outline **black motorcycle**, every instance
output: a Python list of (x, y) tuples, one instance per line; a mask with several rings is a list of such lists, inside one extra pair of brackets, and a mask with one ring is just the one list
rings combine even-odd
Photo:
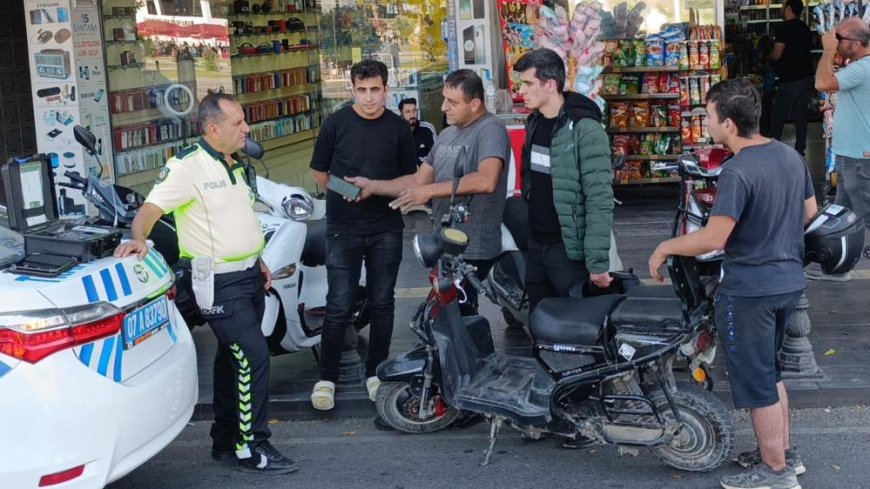
[(704, 380), (704, 365), (714, 357), (715, 345), (710, 297), (700, 279), (694, 259), (675, 257), (667, 263), (674, 287), (656, 286), (624, 287), (620, 293), (584, 298), (553, 298), (542, 301), (530, 319), (530, 331), (534, 339), (534, 358), (514, 357), (495, 353), (489, 324), (483, 316), (462, 317), (458, 308), (464, 282), (494, 299), (493, 294), (476, 279), (473, 268), (461, 259), (469, 238), (450, 224), (463, 221), (464, 205), (455, 205), (446, 226), (435, 236), (416, 235), (413, 248), (420, 264), (430, 268), (431, 293), (418, 309), (409, 325), (421, 341), (414, 349), (380, 365), (377, 374), (383, 383), (375, 400), (379, 416), (394, 429), (409, 433), (427, 433), (445, 428), (457, 419), (460, 410), (485, 415), (491, 422), (490, 442), (483, 464), (488, 463), (501, 427), (506, 424), (535, 439), (548, 432), (569, 438), (585, 437), (599, 443), (649, 448), (670, 466), (689, 471), (710, 471), (728, 460), (733, 449), (734, 435), (730, 412), (716, 396), (696, 385), (677, 384), (672, 365), (682, 357), (691, 363), (696, 380)]

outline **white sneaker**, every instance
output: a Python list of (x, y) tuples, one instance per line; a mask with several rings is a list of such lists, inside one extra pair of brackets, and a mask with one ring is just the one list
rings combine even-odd
[(333, 409), (335, 404), (334, 400), (335, 384), (329, 381), (318, 381), (314, 386), (311, 396), (311, 401), (314, 408), (318, 410), (329, 410)]
[(365, 382), (366, 387), (370, 400), (374, 402), (376, 400), (377, 392), (381, 385), (381, 381), (375, 375), (366, 379), (366, 384)]

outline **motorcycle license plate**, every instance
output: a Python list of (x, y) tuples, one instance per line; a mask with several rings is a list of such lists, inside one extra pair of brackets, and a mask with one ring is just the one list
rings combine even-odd
[(131, 312), (124, 318), (122, 331), (125, 350), (130, 349), (145, 341), (158, 332), (168, 326), (169, 322), (169, 314), (168, 301), (165, 295)]

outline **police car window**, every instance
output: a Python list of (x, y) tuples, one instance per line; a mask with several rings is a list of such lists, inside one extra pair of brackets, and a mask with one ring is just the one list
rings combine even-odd
[(0, 269), (8, 267), (9, 265), (18, 261), (24, 257), (23, 237), (18, 233), (13, 231), (8, 228), (8, 222), (5, 207), (0, 206)]

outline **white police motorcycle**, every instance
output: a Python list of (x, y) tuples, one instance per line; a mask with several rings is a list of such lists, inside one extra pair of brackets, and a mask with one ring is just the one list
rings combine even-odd
[[(325, 313), (327, 288), (326, 261), (326, 207), (325, 200), (313, 197), (304, 189), (279, 183), (255, 174), (253, 165), (247, 163), (248, 176), (259, 203), (266, 207), (266, 212), (257, 212), (267, 244), (261, 257), (272, 273), (272, 289), (267, 296), (262, 328), (273, 355), (311, 348), (319, 362), (320, 324)], [(357, 332), (369, 323), (366, 303), (365, 272), (363, 268), (351, 322)], [(249, 138), (244, 151), (249, 157), (262, 162), (264, 152), (261, 145)]]

